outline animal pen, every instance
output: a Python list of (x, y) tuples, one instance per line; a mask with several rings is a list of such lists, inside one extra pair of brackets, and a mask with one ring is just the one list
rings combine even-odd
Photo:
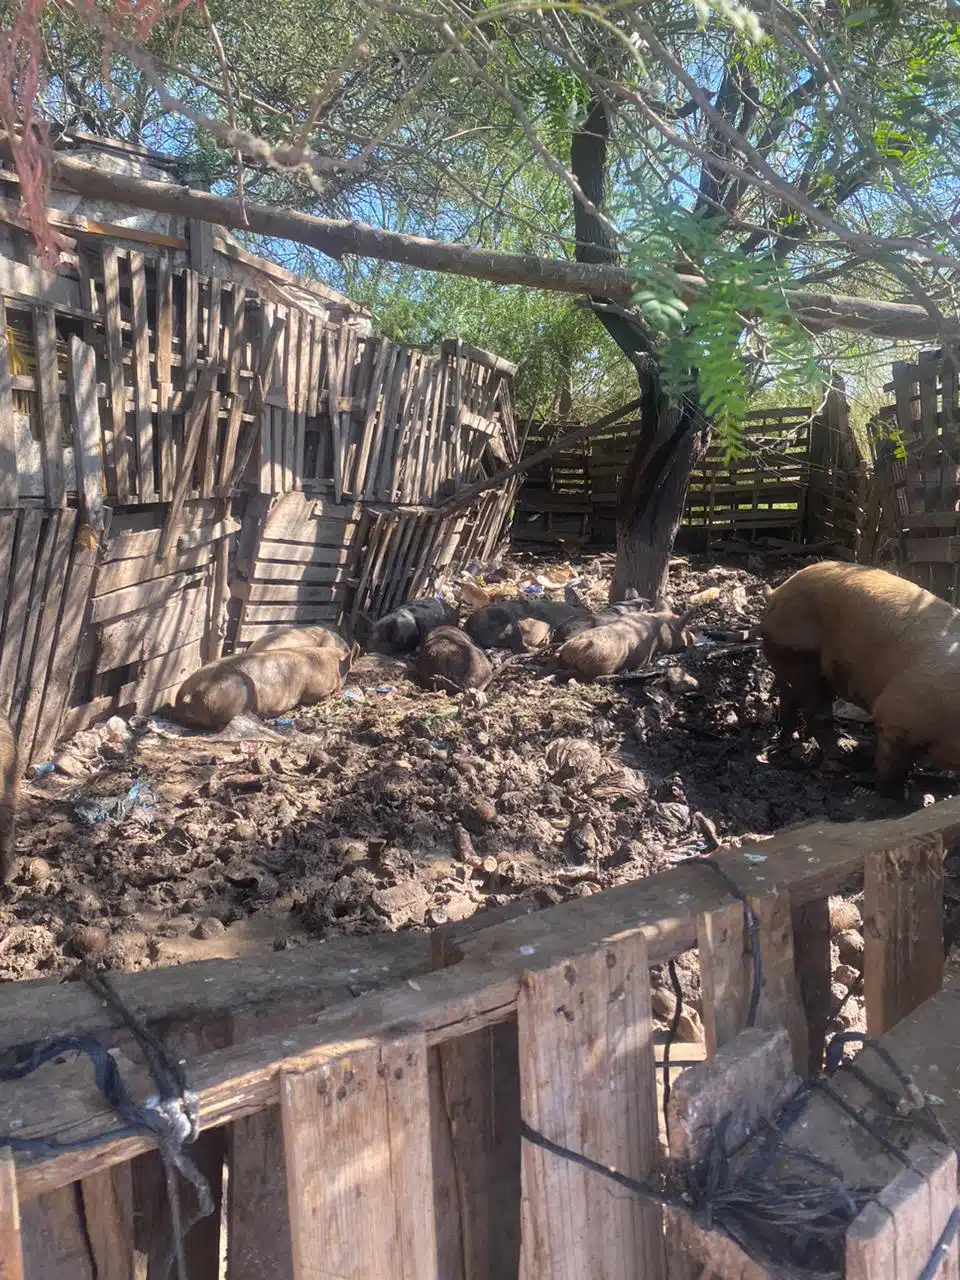
[[(17, 175), (4, 168), (0, 178), (0, 487), (0, 704), (18, 734), (22, 765), (46, 759), (56, 739), (116, 710), (145, 712), (163, 701), (201, 664), (281, 623), (346, 622), (353, 630), (425, 588), (455, 561), (489, 556), (506, 529), (517, 480), (460, 505), (457, 494), (517, 460), (519, 447), (510, 391), (514, 365), (453, 340), (435, 355), (375, 337), (367, 314), (341, 295), (253, 256), (208, 224), (91, 206), (64, 192), (51, 191), (49, 214), (64, 246), (55, 273), (33, 264), (16, 203)], [(103, 161), (172, 182), (165, 158), (128, 146), (75, 137), (70, 145)]]
[[(115, 977), (114, 992), (185, 1066), (201, 1133), (183, 1151), (209, 1183), (211, 1211), (185, 1235), (185, 1274), (194, 1278), (439, 1277), (759, 1277), (785, 1274), (916, 1280), (942, 1235), (944, 1248), (931, 1275), (957, 1277), (957, 1240), (946, 1231), (957, 1203), (955, 1142), (960, 1133), (956, 979), (941, 989), (942, 856), (960, 839), (960, 801), (949, 800), (896, 821), (805, 827), (597, 895), (527, 914), (484, 916), (433, 934), (340, 939), (254, 960), (206, 962)], [(166, 1276), (172, 1236), (161, 1157), (138, 1112), (122, 1128), (67, 1038), (61, 1055), (22, 1080), (0, 1083), (0, 1132), (13, 1147), (0, 1156), (0, 1273), (11, 1280), (74, 1280)], [(795, 1111), (782, 1124), (783, 1159), (805, 1149), (818, 1159), (803, 1164), (808, 1207), (797, 1222), (769, 1226), (763, 1242), (774, 1257), (816, 1223), (812, 1206), (840, 1183), (848, 1210), (822, 1226), (834, 1264), (794, 1270), (751, 1262), (719, 1228), (738, 1178), (752, 1176), (738, 1165), (700, 1200), (698, 1218), (609, 1181), (606, 1171), (653, 1185), (665, 1162), (660, 1098), (666, 1066), (653, 1034), (650, 969), (695, 948), (699, 953), (708, 1062), (673, 1075), (669, 1141), (679, 1177), (690, 1175), (686, 1158), (723, 1123), (741, 1138), (789, 1099)], [(158, 1090), (142, 1060), (142, 1034), (83, 984), (11, 983), (0, 992), (4, 1049), (53, 1037), (90, 1037), (105, 1048), (135, 1099)], [(798, 1093), (799, 1078), (820, 1072), (830, 994), (829, 896), (860, 881), (865, 888), (864, 984), (869, 1031), (910, 1077), (909, 1097), (875, 1050)], [(755, 1030), (743, 1032), (755, 976), (760, 977)], [(195, 1191), (183, 1181), (182, 1221), (192, 1221)], [(51, 1136), (68, 1145), (59, 1151), (30, 1145)]]

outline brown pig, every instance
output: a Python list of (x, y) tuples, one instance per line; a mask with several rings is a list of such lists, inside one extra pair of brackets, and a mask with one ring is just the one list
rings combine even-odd
[(333, 647), (311, 648), (286, 648), (249, 652), (210, 663), (189, 677), (179, 689), (173, 714), (184, 723), (199, 728), (222, 729), (237, 715), (248, 711), (270, 719), (298, 706), (314, 704), (339, 691), (359, 651), (355, 644), (349, 652), (343, 653)]
[(0, 883), (7, 884), (13, 877), (16, 859), (15, 846), (15, 832), (19, 793), (19, 772), (17, 747), (9, 720), (0, 714)]
[(474, 643), (483, 648), (504, 648), (518, 652), (525, 647), (536, 648), (546, 643), (556, 628), (578, 617), (592, 618), (590, 611), (562, 602), (518, 599), (495, 603), (476, 610), (467, 620), (464, 628)]
[(627, 611), (622, 609), (619, 614), (610, 613), (608, 620), (570, 637), (560, 648), (557, 655), (559, 663), (586, 680), (647, 666), (656, 656), (681, 651), (689, 646), (692, 638), (686, 629), (687, 623), (700, 606), (678, 615), (665, 606), (654, 612)]
[(769, 594), (760, 630), (764, 651), (775, 675), (775, 685), (780, 697), (780, 743), (788, 743), (802, 718), (826, 755), (836, 752), (837, 740), (832, 715), (833, 699), (842, 698), (872, 714), (876, 723), (875, 782), (878, 793), (889, 798), (902, 798), (908, 770), (917, 762), (960, 772), (960, 611), (920, 587), (881, 569), (838, 562), (824, 562), (801, 569)]
[(464, 631), (452, 626), (442, 626), (431, 630), (424, 638), (419, 655), (419, 677), (424, 689), (484, 689), (493, 676), (493, 668), (489, 660)]
[(265, 633), (243, 651), (247, 653), (276, 649), (319, 648), (330, 647), (345, 653), (349, 651), (349, 644), (338, 632), (320, 625), (311, 626), (289, 626), (273, 628)]

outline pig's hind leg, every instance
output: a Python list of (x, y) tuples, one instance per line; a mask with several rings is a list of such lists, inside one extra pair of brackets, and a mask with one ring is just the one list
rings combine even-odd
[(837, 737), (833, 721), (833, 692), (821, 669), (819, 653), (785, 651), (768, 645), (764, 647), (775, 677), (774, 688), (779, 696), (780, 708), (780, 728), (779, 747), (787, 750), (802, 720), (809, 735), (815, 738), (826, 758), (837, 753)]

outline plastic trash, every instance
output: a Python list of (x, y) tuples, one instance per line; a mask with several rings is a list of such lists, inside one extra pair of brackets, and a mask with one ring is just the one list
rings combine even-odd
[(544, 594), (544, 588), (537, 582), (526, 584), (522, 589), (522, 593), (531, 596), (538, 596)]
[(55, 766), (53, 762), (48, 761), (33, 766), (33, 773), (34, 777), (42, 777), (55, 771)]
[(350, 687), (342, 690), (342, 697), (347, 700), (353, 702), (358, 702), (364, 700), (365, 696), (361, 689)]
[(376, 687), (374, 691), (376, 694), (386, 695), (397, 692), (396, 686), (388, 685), (382, 685)]
[(136, 809), (148, 809), (158, 800), (151, 783), (139, 778), (133, 782), (125, 795), (101, 802), (96, 800), (87, 802), (80, 799), (75, 801), (73, 807), (77, 816), (88, 825), (94, 825), (110, 821), (120, 821)]

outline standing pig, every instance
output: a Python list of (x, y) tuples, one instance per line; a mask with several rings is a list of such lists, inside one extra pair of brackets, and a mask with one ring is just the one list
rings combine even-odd
[(356, 644), (347, 654), (331, 647), (314, 648), (283, 648), (244, 653), (211, 663), (191, 675), (178, 690), (173, 714), (184, 723), (195, 727), (219, 730), (227, 726), (235, 716), (248, 711), (270, 719), (298, 706), (314, 704), (339, 691), (359, 651)]
[(770, 593), (761, 627), (762, 646), (773, 670), (780, 699), (780, 739), (787, 744), (802, 718), (826, 755), (837, 752), (837, 737), (832, 715), (834, 697), (850, 701), (873, 715), (878, 733), (874, 764), (876, 791), (887, 798), (902, 798), (908, 769), (920, 761), (936, 767), (960, 771), (960, 613), (946, 602), (914, 584), (877, 568), (825, 561), (800, 570)]
[(0, 715), (0, 883), (7, 884), (12, 880), (15, 868), (15, 832), (19, 793), (19, 772), (17, 748), (11, 726), (6, 716)]
[(443, 626), (431, 630), (424, 638), (419, 657), (419, 674), (421, 683), (425, 689), (484, 689), (493, 676), (493, 667), (484, 653), (475, 645), (464, 631), (452, 626)]

